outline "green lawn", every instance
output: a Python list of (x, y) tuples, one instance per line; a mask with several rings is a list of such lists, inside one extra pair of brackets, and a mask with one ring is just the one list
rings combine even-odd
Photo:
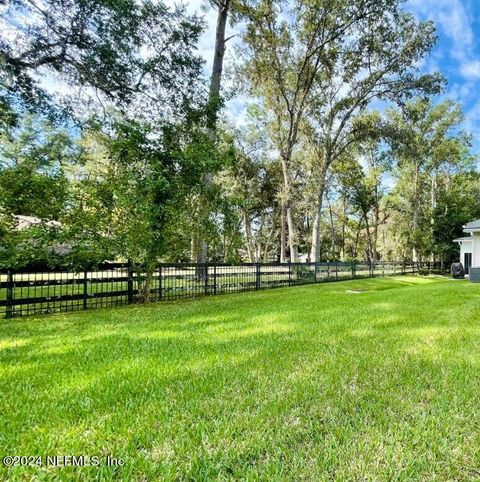
[[(0, 321), (0, 455), (79, 455), (124, 458), (124, 467), (5, 468), (0, 465), (0, 479), (83, 480), (360, 480), (387, 481), (480, 480), (480, 285), (437, 278), (403, 277), (357, 280), (221, 296), (183, 302), (128, 307), (42, 317)], [(355, 294), (348, 290), (367, 290)]]

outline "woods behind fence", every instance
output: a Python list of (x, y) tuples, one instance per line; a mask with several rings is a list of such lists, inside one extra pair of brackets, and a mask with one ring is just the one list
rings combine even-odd
[(366, 277), (414, 274), (423, 268), (440, 269), (439, 265), (431, 263), (393, 262), (382, 262), (374, 264), (365, 264), (350, 262), (319, 262), (315, 263), (255, 263), (235, 265), (217, 264), (159, 264), (154, 271), (149, 273), (125, 263), (102, 264), (93, 270), (76, 271), (57, 269), (49, 271), (0, 270), (0, 316), (7, 318), (32, 314), (43, 314), (59, 311), (83, 310), (93, 308), (150, 301), (160, 301), (246, 291)]

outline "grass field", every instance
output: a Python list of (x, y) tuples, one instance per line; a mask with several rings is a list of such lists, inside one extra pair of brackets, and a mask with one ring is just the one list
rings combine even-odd
[[(100, 467), (0, 467), (0, 480), (239, 480), (404, 480), (480, 480), (480, 285), (437, 278), (403, 277), (356, 280), (207, 298), (194, 301), (128, 307), (0, 322), (0, 455), (72, 455), (99, 456)], [(105, 466), (104, 456), (124, 459), (124, 466)]]

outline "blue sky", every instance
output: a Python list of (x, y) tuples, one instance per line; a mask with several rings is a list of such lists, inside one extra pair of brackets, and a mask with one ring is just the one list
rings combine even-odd
[(475, 152), (480, 152), (480, 99), (478, 95), (480, 87), (480, 1), (476, 0), (409, 0), (406, 4), (406, 8), (412, 12), (417, 18), (433, 20), (437, 27), (438, 41), (429, 58), (427, 58), (422, 68), (427, 71), (441, 71), (448, 81), (444, 95), (459, 102), (463, 107), (465, 118), (464, 128), (473, 135)]
[[(480, 0), (408, 0), (405, 4), (405, 9), (413, 13), (420, 20), (433, 20), (437, 28), (438, 41), (430, 56), (425, 59), (421, 68), (424, 72), (439, 71), (449, 80), (445, 92), (438, 98), (447, 97), (459, 102), (462, 106), (465, 114), (464, 128), (473, 135), (474, 147), (474, 152), (480, 152), (480, 98), (477, 93), (480, 89)], [(203, 14), (207, 23), (207, 29), (200, 40), (199, 51), (206, 61), (205, 72), (209, 73), (213, 56), (213, 45), (216, 17), (214, 11), (210, 9)], [(246, 99), (237, 96), (228, 103), (229, 117), (241, 121)], [(201, 13), (202, 0), (190, 0), (185, 3), (191, 12), (196, 11)], [(235, 33), (230, 26), (227, 35)], [(229, 53), (230, 47), (227, 51), (227, 63)]]

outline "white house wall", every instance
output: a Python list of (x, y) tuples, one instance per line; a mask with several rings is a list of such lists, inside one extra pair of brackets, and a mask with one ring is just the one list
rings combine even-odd
[[(472, 241), (470, 240), (460, 241), (460, 261), (463, 265), (465, 258), (465, 253), (472, 253)], [(473, 259), (473, 254), (472, 257)]]
[(474, 232), (472, 238), (473, 236), (472, 253), (472, 266), (475, 267), (480, 267), (480, 233), (476, 232)]

